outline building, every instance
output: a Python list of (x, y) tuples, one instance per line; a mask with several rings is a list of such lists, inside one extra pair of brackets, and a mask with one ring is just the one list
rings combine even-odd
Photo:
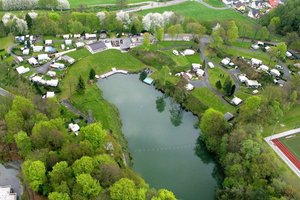
[(56, 49), (51, 46), (46, 46), (45, 48), (45, 52), (48, 53), (55, 53), (56, 51)]
[(226, 121), (229, 121), (233, 119), (234, 117), (234, 115), (232, 113), (228, 112), (224, 114), (224, 117)]
[(242, 99), (238, 98), (239, 97), (235, 97), (231, 100), (231, 104), (235, 105), (236, 106), (237, 106), (242, 103)]
[(51, 40), (45, 40), (45, 45), (52, 45), (53, 41)]
[(211, 68), (214, 68), (214, 64), (212, 62), (208, 62), (208, 66)]
[(57, 87), (59, 82), (59, 80), (57, 79), (50, 79), (52, 80), (47, 80), (46, 83), (46, 85), (53, 87)]
[(86, 32), (85, 37), (86, 40), (97, 39), (97, 35), (95, 34), (91, 34), (87, 33)]
[(186, 90), (190, 91), (194, 89), (194, 86), (191, 84), (189, 83), (185, 86)]
[(16, 56), (15, 59), (16, 62), (20, 63), (24, 61), (24, 59), (20, 56)]
[(224, 66), (230, 65), (229, 64), (231, 61), (231, 59), (227, 57), (223, 59), (222, 58), (221, 64)]
[(68, 126), (69, 130), (71, 131), (77, 136), (80, 129), (80, 126), (77, 124), (70, 123)]
[(258, 69), (265, 72), (268, 72), (269, 68), (269, 67), (265, 65), (261, 65)]
[(241, 83), (246, 83), (248, 81), (248, 77), (247, 79), (246, 75), (242, 74), (243, 75), (239, 75), (238, 78)]
[(131, 47), (131, 40), (128, 38), (124, 38), (120, 40), (120, 49), (123, 50), (129, 50)]
[(195, 51), (191, 49), (187, 49), (183, 51), (183, 54), (187, 56), (192, 55), (196, 54), (195, 53)]
[(71, 46), (72, 44), (72, 40), (65, 40), (65, 45), (67, 46)]
[(259, 18), (260, 17), (260, 13), (259, 9), (250, 9), (250, 11), (248, 13), (248, 17), (255, 19)]
[(201, 68), (201, 64), (196, 63), (192, 63), (192, 68), (195, 72), (196, 71)]
[(49, 91), (46, 93), (47, 94), (42, 97), (45, 98), (54, 98), (55, 97), (55, 93), (53, 92), (49, 92)]
[(251, 63), (253, 67), (257, 67), (261, 65), (262, 65), (262, 61), (258, 59), (254, 58), (251, 58)]
[(248, 80), (244, 83), (246, 83), (247, 87), (252, 88), (257, 88), (261, 87), (261, 84), (257, 82), (259, 81), (253, 80)]
[(82, 42), (78, 42), (74, 44), (76, 45), (75, 46), (78, 48), (83, 47), (85, 44)]
[(65, 34), (64, 36), (63, 34), (63, 39), (67, 40), (71, 37), (70, 36), (69, 34)]
[(22, 54), (25, 55), (29, 55), (30, 51), (30, 50), (26, 48), (26, 49), (23, 50)]
[(41, 62), (47, 61), (51, 59), (48, 57), (48, 54), (41, 54), (39, 55), (38, 56), (38, 61)]
[(43, 50), (43, 46), (34, 46), (32, 47), (33, 51), (34, 52), (41, 52)]
[(39, 64), (35, 57), (32, 57), (28, 59), (28, 63), (32, 65), (33, 66), (35, 66)]
[(67, 55), (63, 55), (60, 59), (69, 63), (69, 64), (73, 64), (75, 61), (75, 59)]
[(17, 200), (17, 194), (13, 192), (12, 193), (12, 189), (10, 185), (6, 185), (8, 186), (0, 186), (0, 199), (3, 200)]
[(154, 81), (152, 78), (148, 77), (144, 79), (143, 82), (149, 85), (151, 85)]
[(28, 72), (31, 70), (28, 68), (23, 67), (25, 66), (19, 66), (21, 67), (17, 67), (16, 70), (18, 73), (19, 75), (20, 73), (20, 75)]
[(51, 77), (55, 77), (56, 76), (56, 72), (54, 71), (49, 71), (48, 70), (47, 75)]
[(56, 63), (56, 62), (52, 64), (51, 63), (50, 67), (58, 69), (62, 69), (65, 68), (65, 64), (60, 63)]
[(275, 69), (271, 69), (270, 71), (271, 75), (276, 76), (274, 77), (279, 77), (280, 75), (280, 74), (279, 70)]
[(201, 69), (197, 69), (196, 72), (197, 76), (202, 77), (204, 76), (205, 72), (205, 71)]
[(100, 41), (87, 45), (87, 49), (92, 53), (97, 53), (103, 51), (107, 49), (107, 47), (104, 42)]
[(74, 34), (73, 37), (78, 39), (79, 38), (82, 36), (79, 34)]
[(274, 8), (278, 6), (279, 2), (278, 0), (269, 0), (268, 2), (272, 8)]

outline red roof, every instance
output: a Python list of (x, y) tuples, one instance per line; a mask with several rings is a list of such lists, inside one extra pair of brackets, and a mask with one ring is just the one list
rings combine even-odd
[(270, 3), (271, 7), (277, 7), (279, 3), (279, 1), (277, 0), (269, 0), (269, 5)]

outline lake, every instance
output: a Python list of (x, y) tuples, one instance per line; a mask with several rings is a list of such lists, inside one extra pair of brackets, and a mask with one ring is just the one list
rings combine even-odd
[(99, 80), (98, 84), (102, 91), (104, 98), (117, 107), (120, 113), (120, 117), (123, 125), (122, 130), (128, 142), (129, 151), (133, 159), (133, 169), (144, 178), (150, 187), (159, 188), (165, 188), (174, 192), (177, 198), (189, 200), (206, 199), (204, 200), (214, 199), (215, 190), (217, 186), (216, 178), (217, 174), (216, 165), (202, 143), (198, 139), (200, 130), (197, 128), (198, 118), (191, 113), (181, 110), (180, 106), (169, 98), (164, 98), (162, 93), (154, 88), (141, 82), (138, 75), (122, 75), (118, 74), (105, 79)]

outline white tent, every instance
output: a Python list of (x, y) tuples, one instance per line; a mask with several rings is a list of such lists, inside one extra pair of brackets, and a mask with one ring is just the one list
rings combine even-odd
[(55, 93), (53, 92), (47, 92), (46, 94), (46, 98), (51, 98), (55, 97)]
[(28, 72), (31, 70), (28, 68), (23, 67), (25, 66), (21, 66), (17, 68), (16, 69), (18, 73), (19, 74), (23, 74)]
[(191, 49), (187, 49), (183, 51), (183, 54), (187, 56), (188, 55), (194, 55), (195, 53), (195, 51)]

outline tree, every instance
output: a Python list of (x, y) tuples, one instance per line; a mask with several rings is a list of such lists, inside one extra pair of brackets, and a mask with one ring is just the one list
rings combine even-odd
[(30, 185), (31, 188), (36, 192), (38, 192), (40, 187), (44, 184), (45, 184), (47, 178), (46, 177), (46, 170), (45, 166), (43, 162), (38, 160), (33, 162), (29, 160), (28, 160), (24, 162), (22, 166), (22, 171), (24, 178), (25, 182)]
[(143, 70), (140, 74), (139, 79), (139, 80), (143, 81), (146, 77), (147, 79), (147, 72)]
[(206, 142), (206, 145), (209, 151), (217, 152), (220, 142), (221, 144), (221, 139), (224, 134), (227, 133), (228, 129), (228, 124), (224, 118), (223, 114), (222, 113), (211, 108), (207, 110), (206, 110), (201, 119), (200, 127), (202, 132), (203, 138)]
[(82, 128), (81, 131), (81, 135), (83, 138), (91, 143), (94, 149), (100, 148), (104, 148), (103, 147), (105, 141), (104, 140), (106, 136), (106, 131), (103, 129), (101, 124), (99, 123), (92, 123), (94, 124), (89, 124), (89, 125)]
[(193, 37), (200, 37), (206, 33), (207, 29), (203, 26), (200, 24), (196, 22), (191, 22), (193, 23), (188, 23), (187, 26), (187, 31), (193, 34)]
[(24, 131), (20, 131), (16, 136), (15, 134), (15, 139), (18, 149), (18, 153), (23, 157), (24, 157), (30, 153), (31, 151), (31, 141), (29, 137)]
[(220, 80), (219, 79), (216, 83), (216, 88), (220, 90), (221, 88), (222, 90), (222, 84)]
[(89, 73), (89, 79), (91, 80), (95, 80), (96, 73), (94, 69), (92, 68)]
[(223, 90), (224, 90), (226, 95), (229, 96), (231, 96), (232, 86), (232, 81), (229, 76), (227, 76), (224, 82), (223, 86)]
[(77, 85), (76, 90), (78, 94), (84, 94), (85, 92), (85, 83), (81, 75), (80, 75), (78, 80), (78, 84)]
[(230, 96), (232, 96), (234, 94), (236, 87), (236, 85), (234, 83), (231, 88)]
[(68, 26), (70, 33), (76, 34), (84, 32), (84, 27), (81, 22), (77, 21), (70, 21)]
[(20, 112), (18, 112), (11, 110), (5, 116), (5, 120), (7, 128), (9, 133), (15, 134), (23, 130), (24, 126), (24, 120)]
[(172, 194), (174, 193), (165, 189), (161, 189), (159, 190), (157, 195), (150, 200), (176, 200), (176, 198), (174, 194)]
[(156, 108), (158, 112), (163, 112), (165, 110), (166, 102), (165, 103), (164, 97), (157, 97), (156, 104)]
[(235, 21), (230, 21), (228, 24), (226, 35), (227, 35), (227, 39), (229, 44), (231, 44), (237, 40), (239, 36), (239, 32), (238, 28), (235, 23)]
[(287, 46), (284, 42), (279, 42), (281, 43), (278, 43), (276, 47), (277, 51), (277, 58), (280, 58), (278, 59), (284, 60), (286, 58)]
[(240, 121), (242, 121), (246, 122), (250, 121), (254, 123), (255, 123), (254, 119), (256, 119), (256, 116), (259, 115), (259, 112), (261, 104), (261, 97), (256, 96), (252, 96), (252, 97), (247, 98), (243, 105), (240, 108), (240, 113), (239, 118), (240, 116)]
[(221, 30), (220, 29), (222, 28), (217, 28), (219, 29), (213, 30), (211, 37), (211, 40), (210, 47), (215, 48), (220, 48), (222, 47), (224, 42), (221, 34)]
[(177, 33), (175, 25), (171, 26), (170, 26), (167, 31), (171, 38), (174, 39), (176, 35), (176, 31)]
[(83, 156), (83, 157), (75, 161), (72, 166), (73, 171), (75, 175), (84, 174), (88, 174), (92, 173), (92, 172), (94, 169), (93, 160), (92, 158), (87, 156)]
[(33, 24), (33, 20), (29, 14), (27, 13), (25, 16), (25, 20), (27, 23), (28, 29), (30, 30), (31, 29)]
[(296, 49), (300, 49), (300, 39), (299, 35), (295, 32), (290, 32), (292, 33), (287, 33), (285, 41), (289, 48)]
[(145, 50), (148, 50), (149, 47), (151, 42), (150, 39), (150, 34), (148, 33), (144, 33), (143, 36), (143, 46)]
[(270, 34), (267, 28), (267, 26), (266, 28), (265, 26), (261, 28), (259, 32), (260, 39), (264, 40), (268, 40), (270, 38)]
[(70, 198), (68, 194), (66, 193), (53, 192), (48, 195), (49, 200), (70, 200)]
[(155, 32), (155, 36), (156, 40), (160, 42), (161, 41), (164, 39), (164, 29), (162, 27), (158, 28)]
[(119, 199), (126, 200), (135, 200), (136, 198), (137, 193), (137, 189), (133, 181), (129, 179), (125, 178), (122, 178), (111, 186), (109, 189), (110, 193), (110, 196), (112, 200), (121, 200)]
[(89, 199), (92, 197), (97, 197), (100, 193), (102, 190), (101, 186), (99, 185), (98, 181), (94, 180), (91, 176), (90, 174), (81, 174), (76, 176), (76, 183), (80, 186), (82, 194)]
[(57, 163), (52, 167), (52, 171), (49, 174), (51, 184), (54, 185), (60, 185), (62, 181), (66, 181), (70, 178), (72, 177), (72, 171), (70, 167), (69, 167), (67, 162), (66, 161), (62, 161)]
[(276, 30), (280, 24), (281, 22), (280, 17), (273, 17), (270, 22), (269, 26), (268, 27), (270, 31), (275, 33), (276, 31)]

